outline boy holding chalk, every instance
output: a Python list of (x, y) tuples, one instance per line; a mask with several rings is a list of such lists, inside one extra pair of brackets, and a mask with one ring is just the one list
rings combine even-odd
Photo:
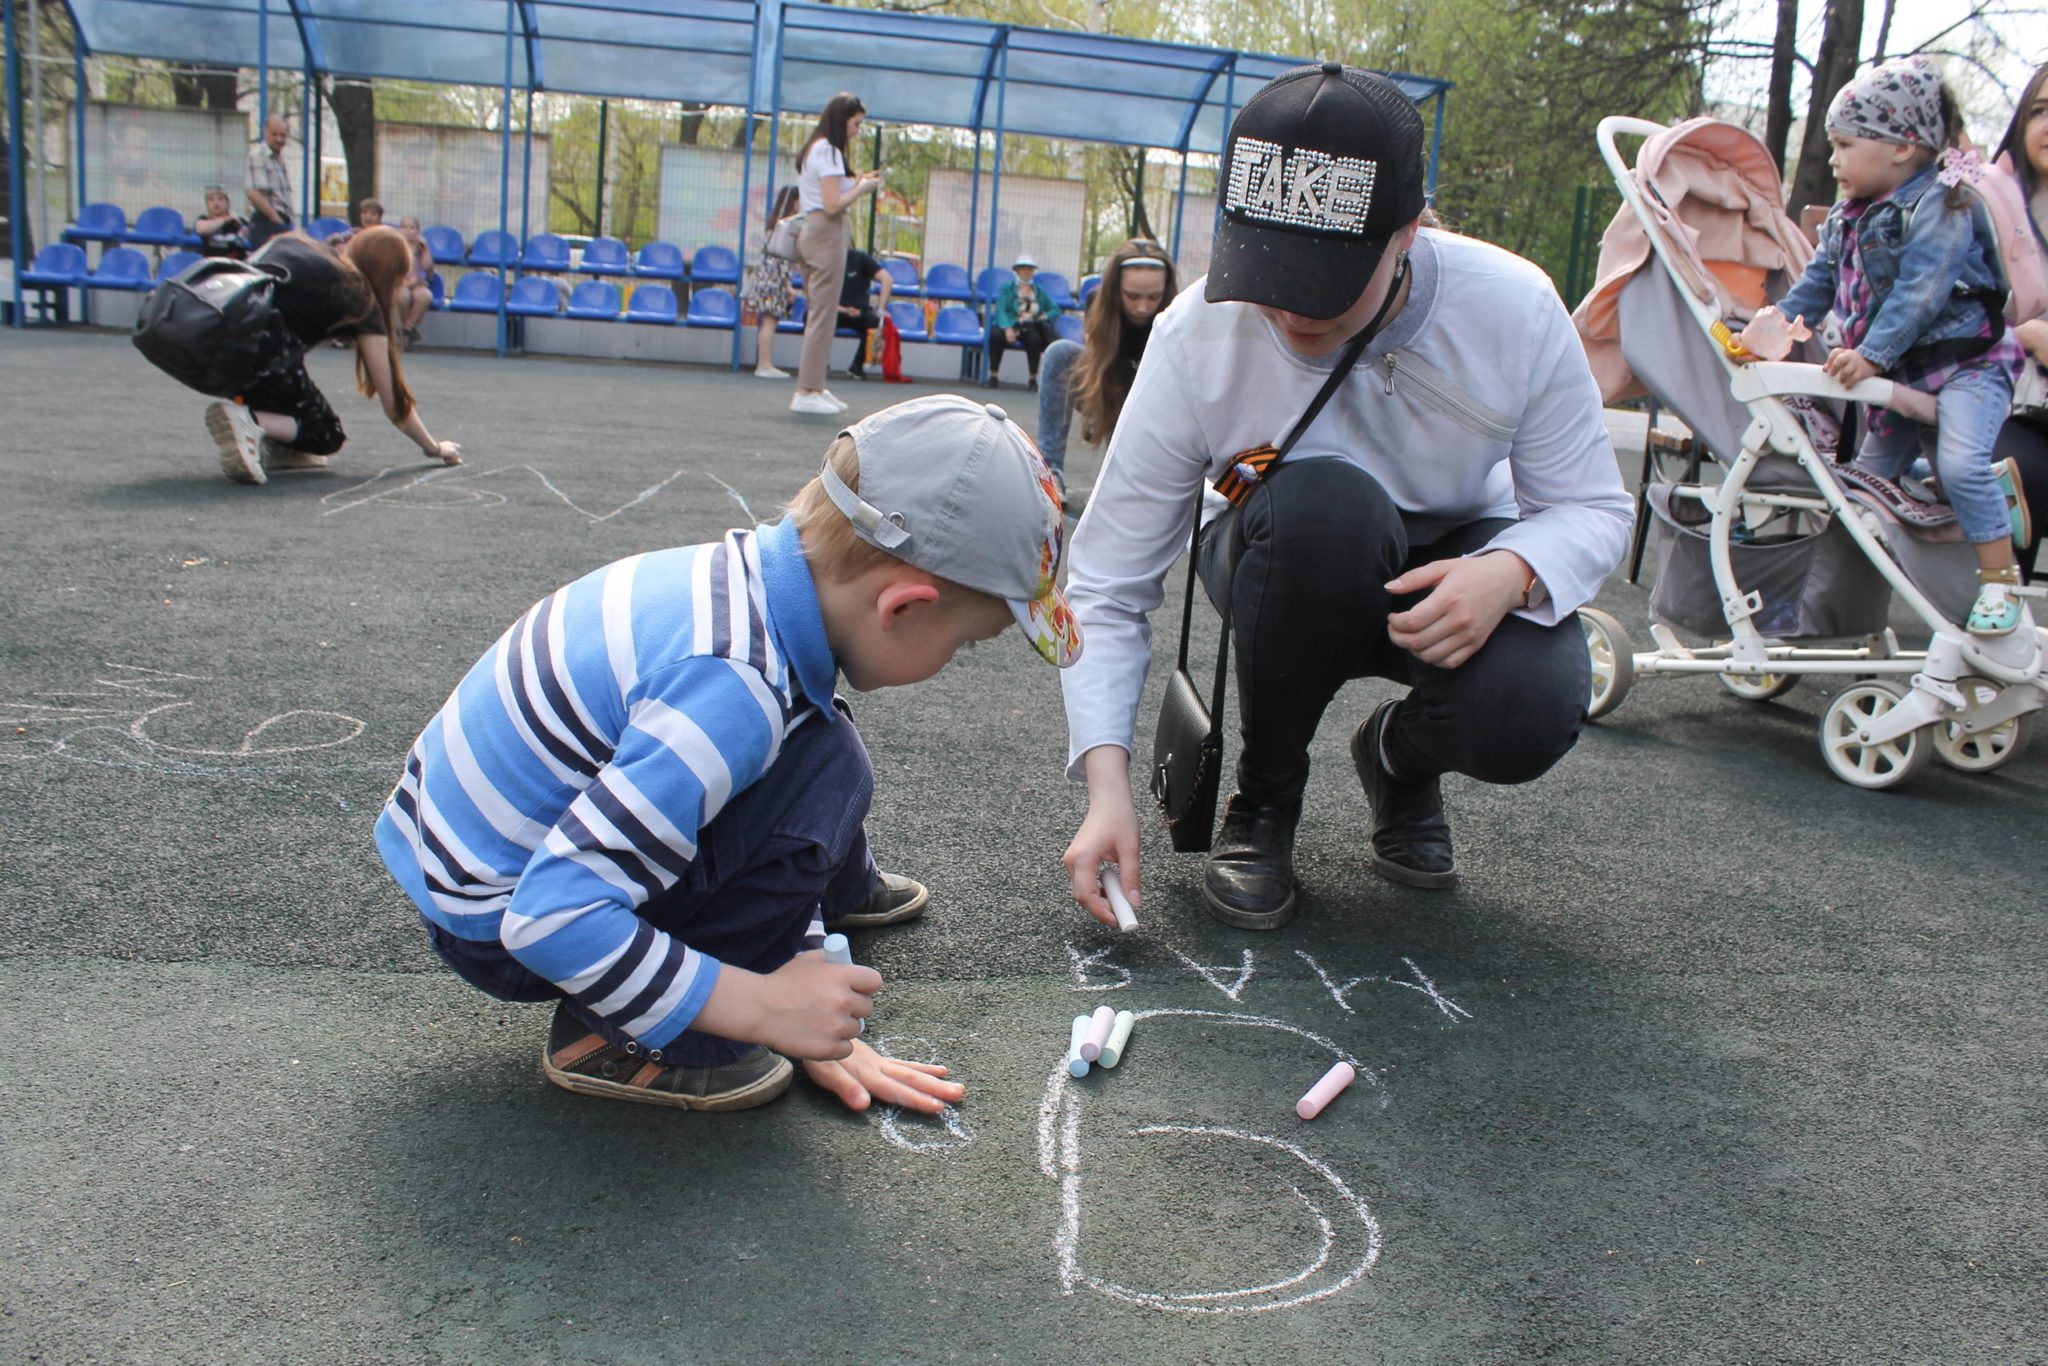
[(383, 860), (419, 909), (434, 949), (454, 972), (498, 1000), (558, 1002), (542, 1065), (548, 1080), (578, 1093), (693, 1109), (736, 1110), (768, 1103), (788, 1087), (797, 1057), (813, 1080), (858, 1111), (874, 1100), (932, 1113), (964, 1093), (939, 1067), (883, 1058), (856, 1038), (882, 979), (872, 968), (830, 962), (820, 952), (826, 926), (891, 924), (922, 912), (925, 889), (874, 867), (863, 828), (874, 779), (864, 746), (833, 690), (841, 673), (854, 690), (919, 683), (937, 674), (963, 644), (993, 638), (1015, 619), (1049, 661), (1064, 667), (1079, 654), (1079, 637), (1056, 583), (1063, 518), (1052, 474), (1025, 434), (996, 407), (938, 394), (895, 405), (842, 432), (784, 520), (705, 544), (631, 556), (556, 591), (529, 610), (470, 671), (417, 741), (375, 831)]

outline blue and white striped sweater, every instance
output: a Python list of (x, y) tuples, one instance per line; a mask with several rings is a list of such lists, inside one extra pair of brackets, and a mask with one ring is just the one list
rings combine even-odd
[(523, 615), (466, 676), (415, 744), (375, 832), (384, 861), (427, 919), (465, 940), (500, 943), (520, 963), (648, 1047), (661, 1047), (690, 1025), (709, 994), (720, 966), (642, 920), (636, 910), (685, 875), (702, 828), (775, 761), (787, 731), (829, 707), (836, 670), (796, 531), (787, 523), (729, 534), (719, 542), (629, 557), (554, 592)]

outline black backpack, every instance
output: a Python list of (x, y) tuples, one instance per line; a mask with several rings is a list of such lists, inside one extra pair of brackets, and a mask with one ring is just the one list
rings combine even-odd
[(268, 263), (208, 257), (158, 285), (143, 303), (131, 340), (153, 365), (188, 387), (218, 398), (237, 398), (264, 379), (298, 365), (305, 349), (276, 306), (275, 289), (291, 279), (289, 268)]

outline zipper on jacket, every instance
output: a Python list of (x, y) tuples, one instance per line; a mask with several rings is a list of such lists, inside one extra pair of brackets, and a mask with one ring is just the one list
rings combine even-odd
[(1396, 359), (1397, 353), (1389, 352), (1385, 357), (1387, 376), (1385, 384), (1385, 393), (1390, 396), (1394, 394), (1394, 381), (1396, 366)]
[[(1404, 385), (1412, 388), (1425, 404), (1480, 435), (1502, 441), (1512, 441), (1517, 429), (1514, 423), (1455, 388), (1439, 383), (1426, 365), (1413, 365), (1402, 373)], [(1390, 352), (1384, 358), (1386, 366), (1386, 394), (1394, 394), (1398, 352)]]

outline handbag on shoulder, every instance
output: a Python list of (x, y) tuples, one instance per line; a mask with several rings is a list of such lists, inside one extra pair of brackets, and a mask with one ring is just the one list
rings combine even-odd
[(132, 336), (133, 344), (153, 365), (188, 387), (217, 398), (235, 399), (265, 378), (288, 371), (304, 355), (304, 345), (288, 326), (274, 299), (276, 286), (291, 279), (289, 268), (264, 262), (208, 257), (160, 284), (143, 302)]
[(780, 220), (767, 237), (764, 247), (766, 254), (791, 262), (799, 262), (799, 243), (804, 215), (796, 212)]
[[(1225, 698), (1231, 625), (1230, 603), (1225, 602), (1213, 682), (1207, 702), (1188, 669), (1189, 638), (1201, 534), (1202, 483), (1198, 480), (1191, 519), (1197, 544), (1191, 545), (1176, 670), (1168, 682), (1155, 732), (1151, 786), (1175, 852), (1207, 852), (1212, 845), (1222, 763), (1221, 720)], [(1213, 536), (1233, 536), (1234, 528), (1228, 524), (1258, 484), (1269, 478), (1347, 376), (1374, 335), (1403, 282), (1405, 261), (1378, 316), (1346, 346), (1330, 376), (1280, 446), (1261, 446), (1234, 457), (1214, 486), (1232, 505), (1208, 531)]]

